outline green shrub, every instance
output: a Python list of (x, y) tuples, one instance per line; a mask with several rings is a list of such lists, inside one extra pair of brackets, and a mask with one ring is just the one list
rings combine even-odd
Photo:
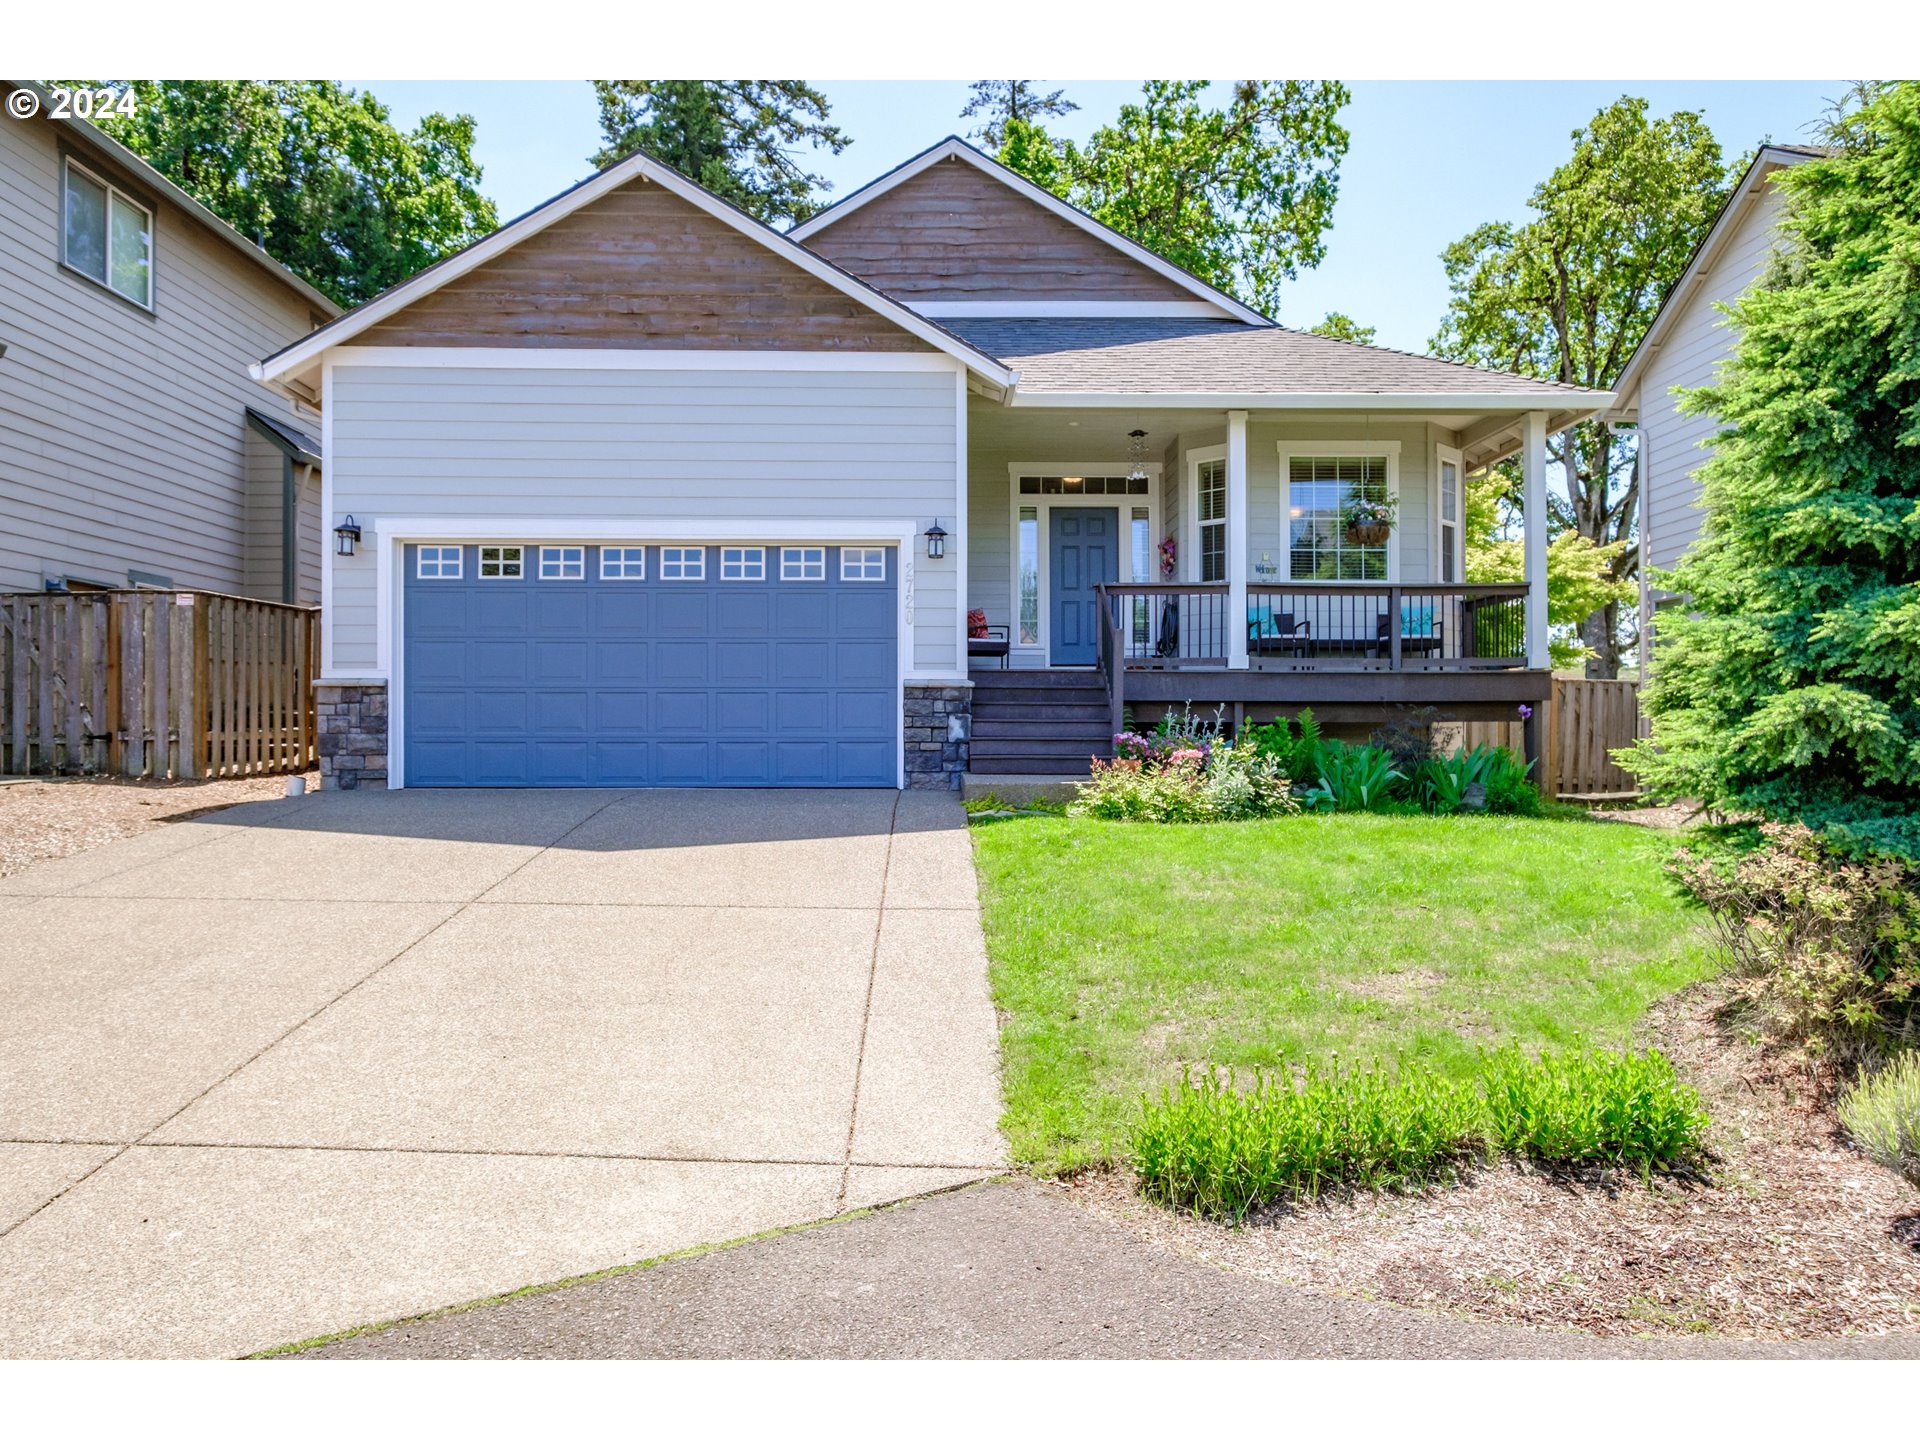
[(1283, 716), (1270, 724), (1251, 724), (1246, 727), (1245, 738), (1259, 754), (1274, 761), (1295, 784), (1309, 784), (1318, 778), (1318, 761), (1322, 739), (1321, 728), (1311, 709), (1303, 707), (1297, 719), (1297, 728)]
[(1237, 1089), (1231, 1075), (1192, 1077), (1145, 1105), (1131, 1136), (1131, 1153), (1145, 1195), (1161, 1203), (1236, 1223), (1258, 1205), (1313, 1197), (1330, 1184), (1369, 1188), (1411, 1188), (1453, 1175), (1464, 1165), (1501, 1152), (1552, 1164), (1598, 1164), (1666, 1171), (1699, 1156), (1707, 1118), (1696, 1093), (1678, 1080), (1658, 1051), (1639, 1055), (1599, 1051), (1529, 1060), (1516, 1048), (1484, 1056), (1478, 1082), (1453, 1081), (1426, 1069), (1324, 1073), (1309, 1065), (1299, 1074), (1256, 1072), (1251, 1089)]
[(1298, 1081), (1285, 1074), (1257, 1073), (1251, 1090), (1237, 1090), (1231, 1076), (1190, 1078), (1145, 1107), (1131, 1144), (1144, 1193), (1163, 1204), (1237, 1222), (1253, 1207), (1283, 1198), (1306, 1199), (1332, 1183), (1375, 1188), (1415, 1186), (1454, 1168), (1485, 1149), (1484, 1116), (1474, 1089), (1421, 1069), (1392, 1078), (1377, 1069), (1325, 1076), (1310, 1067)]
[(1643, 1172), (1670, 1169), (1697, 1154), (1708, 1120), (1697, 1092), (1677, 1079), (1668, 1060), (1657, 1049), (1638, 1054), (1589, 1049), (1562, 1056), (1527, 1057), (1515, 1046), (1486, 1057), (1481, 1074), (1492, 1133), (1500, 1150), (1554, 1165), (1594, 1164), (1635, 1168)]
[(1534, 816), (1544, 813), (1545, 805), (1541, 793), (1529, 777), (1532, 766), (1504, 747), (1494, 747), (1489, 765), (1481, 783), (1485, 784), (1486, 808), (1489, 813)]
[(1433, 756), (1422, 763), (1413, 775), (1413, 788), (1423, 809), (1434, 814), (1452, 814), (1466, 806), (1470, 786), (1479, 785), (1484, 788), (1497, 756), (1506, 753), (1493, 747), (1481, 746), (1449, 756)]
[(1838, 1105), (1839, 1118), (1853, 1140), (1869, 1157), (1920, 1186), (1920, 1051), (1903, 1051), (1876, 1073), (1864, 1077), (1843, 1096)]
[(1375, 810), (1392, 797), (1404, 778), (1387, 751), (1373, 746), (1353, 746), (1337, 740), (1328, 740), (1321, 743), (1318, 756), (1319, 783), (1305, 796), (1308, 807), (1316, 810), (1359, 811)]
[(1298, 812), (1298, 805), (1293, 799), (1290, 779), (1277, 762), (1247, 745), (1216, 744), (1205, 761), (1205, 790), (1216, 815), (1223, 820), (1255, 819)]
[(1202, 823), (1220, 818), (1208, 790), (1200, 764), (1195, 760), (1183, 760), (1156, 767), (1123, 757), (1109, 762), (1093, 760), (1090, 776), (1068, 808), (1071, 815), (1113, 820), (1158, 823)]
[(1733, 963), (1730, 984), (1772, 1040), (1844, 1059), (1865, 1057), (1893, 1042), (1920, 1043), (1920, 868), (1898, 860), (1851, 858), (1837, 852), (1811, 830), (1799, 825), (1767, 824), (1760, 827), (1761, 845), (1733, 855), (1677, 851), (1669, 869), (1709, 911)]

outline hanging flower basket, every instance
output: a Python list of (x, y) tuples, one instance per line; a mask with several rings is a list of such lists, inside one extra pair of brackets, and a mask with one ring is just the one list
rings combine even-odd
[(1382, 498), (1358, 498), (1351, 501), (1342, 509), (1341, 518), (1345, 525), (1345, 538), (1349, 545), (1375, 547), (1387, 544), (1397, 515), (1397, 498), (1389, 496)]

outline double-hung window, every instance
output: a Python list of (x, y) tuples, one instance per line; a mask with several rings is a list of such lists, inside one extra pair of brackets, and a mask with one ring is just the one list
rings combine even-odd
[(1295, 581), (1384, 581), (1389, 579), (1389, 543), (1366, 545), (1353, 543), (1342, 513), (1357, 498), (1386, 500), (1390, 495), (1389, 458), (1386, 454), (1317, 455), (1302, 453), (1287, 455), (1289, 578)]
[(65, 167), (62, 256), (66, 265), (143, 308), (152, 308), (152, 212), (116, 187), (69, 160)]
[(1461, 466), (1459, 458), (1451, 452), (1441, 451), (1438, 457), (1439, 522), (1438, 527), (1440, 554), (1439, 572), (1442, 583), (1453, 584), (1463, 579)]
[(1199, 579), (1203, 582), (1217, 582), (1226, 580), (1227, 530), (1227, 465), (1225, 459), (1202, 460), (1196, 467), (1196, 508), (1199, 544)]

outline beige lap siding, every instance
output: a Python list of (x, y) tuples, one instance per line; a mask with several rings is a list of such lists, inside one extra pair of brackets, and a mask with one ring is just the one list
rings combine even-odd
[[(737, 532), (761, 536), (785, 521), (817, 529), (843, 522), (850, 537), (909, 530), (917, 537), (936, 516), (953, 532), (956, 501), (957, 382), (953, 370), (758, 371), (750, 370), (473, 369), (347, 364), (332, 371), (330, 434), (333, 515), (352, 512), (370, 538), (380, 516), (487, 522), (581, 520), (599, 534), (615, 522), (630, 539), (647, 540), (651, 522), (708, 526), (715, 539)], [(376, 565), (371, 543), (353, 558), (334, 558), (329, 672), (372, 672), (377, 666)], [(958, 555), (930, 562), (916, 538), (911, 557), (914, 577), (912, 673), (951, 675), (956, 662)]]

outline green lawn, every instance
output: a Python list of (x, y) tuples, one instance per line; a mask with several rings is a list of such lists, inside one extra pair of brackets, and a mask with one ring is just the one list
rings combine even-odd
[(1045, 817), (976, 822), (974, 832), (995, 998), (1002, 1011), (1009, 1129), (1016, 1158), (1050, 1171), (1117, 1155), (1142, 1097), (1179, 1078), (1183, 1063), (1250, 1065), (1311, 1057), (1344, 1062), (1403, 1054), (1463, 1074), (1481, 1045), (1559, 1046), (1580, 1036), (1620, 1045), (1651, 1002), (1709, 973), (1712, 963), (1702, 923), (1660, 871), (1672, 838), (1640, 827), (1580, 820), (1339, 815), (1205, 826), (1157, 826)]

